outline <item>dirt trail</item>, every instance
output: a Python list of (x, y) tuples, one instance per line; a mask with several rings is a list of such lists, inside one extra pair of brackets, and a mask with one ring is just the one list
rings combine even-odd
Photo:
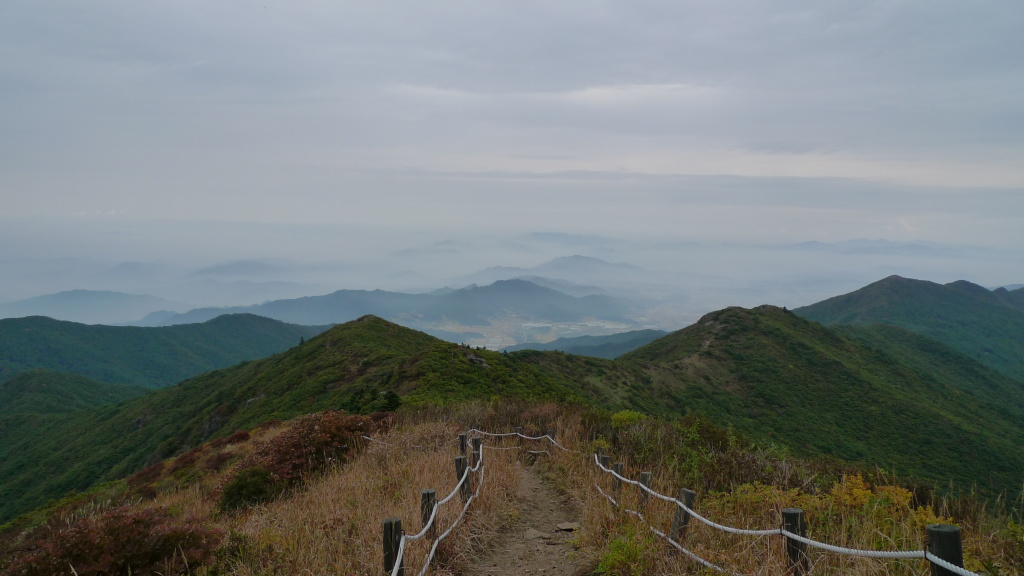
[(515, 470), (520, 479), (517, 497), (519, 504), (519, 517), (513, 525), (502, 532), (496, 540), (494, 547), (470, 564), (468, 574), (487, 576), (518, 576), (523, 575), (542, 576), (571, 576), (588, 573), (585, 569), (589, 566), (588, 560), (579, 556), (569, 542), (574, 536), (574, 530), (578, 529), (580, 518), (579, 512), (570, 501), (541, 479), (531, 470), (519, 464)]

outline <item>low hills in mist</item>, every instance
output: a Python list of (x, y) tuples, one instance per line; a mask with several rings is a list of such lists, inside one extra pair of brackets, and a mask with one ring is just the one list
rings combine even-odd
[(251, 313), (295, 324), (317, 325), (346, 322), (370, 313), (408, 326), (451, 321), (467, 326), (487, 325), (496, 320), (510, 317), (558, 322), (594, 318), (627, 322), (630, 306), (626, 300), (605, 295), (595, 294), (577, 297), (523, 280), (502, 280), (483, 287), (474, 285), (461, 289), (429, 294), (412, 294), (379, 290), (340, 290), (327, 295), (273, 301), (253, 306), (222, 308), (202, 308), (159, 320), (164, 325), (201, 322), (226, 313)]
[(123, 476), (210, 439), (265, 422), (332, 408), (364, 413), (392, 409), (401, 404), (449, 403), (478, 398), (522, 398), (588, 404), (610, 410), (632, 409), (667, 417), (699, 412), (719, 423), (804, 455), (826, 455), (943, 483), (952, 480), (994, 491), (1018, 485), (1024, 470), (1024, 455), (1018, 450), (1024, 439), (1024, 385), (943, 344), (896, 327), (881, 326), (828, 328), (774, 306), (751, 309), (731, 308), (705, 315), (697, 324), (655, 340), (615, 360), (540, 351), (501, 353), (464, 347), (370, 316), (342, 324), (272, 357), (217, 370), (124, 402), (74, 412), (0, 420), (0, 521), (72, 489), (83, 490), (97, 482)]
[(88, 324), (128, 324), (158, 310), (182, 310), (185, 304), (147, 295), (138, 295), (111, 291), (71, 290), (12, 302), (0, 303), (0, 318), (17, 318), (31, 316), (45, 316), (72, 322)]

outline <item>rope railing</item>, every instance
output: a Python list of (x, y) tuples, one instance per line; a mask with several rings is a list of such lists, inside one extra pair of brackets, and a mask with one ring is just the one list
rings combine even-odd
[[(896, 551), (856, 549), (838, 546), (814, 540), (784, 528), (758, 530), (733, 527), (717, 523), (701, 515), (679, 499), (661, 494), (643, 483), (626, 477), (603, 464), (599, 455), (594, 454), (594, 463), (603, 472), (609, 474), (620, 481), (637, 487), (646, 494), (673, 504), (694, 518), (708, 526), (724, 532), (741, 535), (762, 536), (780, 535), (807, 546), (839, 554), (862, 557), (886, 559), (924, 559), (961, 576), (980, 576), (938, 556), (927, 550)], [(706, 566), (703, 560), (699, 560), (668, 536), (663, 537), (690, 557)], [(594, 485), (613, 505), (619, 506), (617, 502)], [(622, 508), (626, 511), (633, 513), (646, 522), (641, 514)], [(802, 525), (802, 510), (794, 509), (786, 509), (799, 512)], [(656, 533), (661, 534), (653, 526), (647, 525)], [(713, 568), (724, 571), (717, 567)]]
[[(613, 469), (602, 463), (602, 458), (595, 454), (594, 462), (601, 472), (608, 474), (618, 481), (638, 488), (644, 495), (644, 501), (649, 496), (669, 503), (677, 508), (677, 516), (684, 511), (682, 535), (685, 535), (685, 525), (692, 517), (707, 526), (726, 533), (749, 536), (784, 536), (787, 540), (787, 552), (793, 574), (805, 576), (809, 570), (806, 546), (842, 555), (882, 559), (923, 559), (957, 576), (981, 576), (949, 561), (951, 555), (933, 547), (929, 550), (868, 550), (842, 547), (808, 538), (803, 533), (803, 511), (798, 509), (783, 510), (784, 524), (783, 528), (763, 529), (739, 528), (718, 523), (696, 512), (691, 505), (676, 498), (662, 494), (649, 486), (649, 473), (641, 474), (641, 482), (620, 474), (621, 463)], [(474, 463), (464, 466), (458, 482), (449, 495), (433, 504), (420, 532), (409, 536), (401, 532), (399, 520), (397, 534), (392, 534), (392, 555), (389, 560), (387, 522), (398, 519), (385, 520), (385, 564), (389, 575), (400, 576), (404, 574), (403, 561), (407, 543), (428, 537), (436, 526), (438, 510), (462, 492), (465, 501), (461, 511), (444, 533), (435, 537), (418, 576), (424, 576), (428, 571), (440, 542), (450, 535), (466, 516), (472, 502), (479, 496), (484, 480), (483, 457), (485, 450), (522, 450), (522, 440), (540, 441), (544, 440), (566, 452), (574, 452), (555, 441), (551, 433), (538, 436), (528, 436), (519, 431), (503, 433), (495, 433), (472, 428), (458, 438), (463, 454), (467, 447), (467, 439), (472, 440)], [(674, 521), (671, 535), (659, 530), (647, 520), (640, 511), (628, 509), (595, 484), (596, 490), (615, 507), (643, 522), (649, 530), (690, 559), (707, 568), (733, 576), (738, 574), (714, 564), (684, 547), (676, 538), (682, 539)], [(517, 437), (521, 439), (519, 446), (484, 446), (482, 437), (506, 438)], [(471, 473), (479, 473), (479, 480), (471, 495), (467, 485)], [(790, 524), (786, 518), (786, 513), (799, 512), (799, 524)], [(685, 491), (679, 496), (692, 504), (693, 492)], [(523, 450), (531, 455), (550, 454), (549, 450)], [(363, 437), (367, 440), (386, 443), (369, 437)], [(959, 530), (957, 527), (957, 547), (959, 550)], [(929, 541), (933, 535), (929, 525)]]
[(666, 534), (657, 530), (654, 526), (649, 523), (640, 512), (622, 507), (616, 500), (604, 492), (596, 483), (595, 487), (599, 493), (609, 500), (610, 503), (627, 513), (635, 516), (645, 523), (652, 532), (666, 540), (677, 549), (693, 560), (708, 568), (731, 575), (738, 576), (702, 558), (691, 551), (685, 548)]
[[(396, 523), (394, 519), (385, 520), (385, 569), (390, 571), (391, 576), (398, 576), (404, 573), (403, 561), (406, 548), (406, 542), (420, 540), (427, 536), (434, 526), (439, 508), (457, 496), (469, 480), (471, 472), (480, 472), (475, 492), (467, 498), (461, 511), (446, 531), (435, 538), (421, 570), (417, 576), (423, 576), (429, 568), (440, 542), (444, 540), (455, 529), (465, 516), (471, 504), (478, 496), (485, 479), (483, 457), (484, 451), (480, 450), (476, 453), (475, 464), (464, 467), (458, 482), (449, 495), (433, 504), (429, 516), (425, 522), (421, 531), (413, 535), (408, 535), (401, 531), (400, 521)], [(390, 543), (388, 525), (390, 521), (392, 528)], [(394, 549), (393, 557), (389, 555), (389, 546)], [(394, 532), (397, 526), (397, 534)]]
[(484, 436), (499, 437), (508, 437), (517, 436), (526, 440), (547, 440), (553, 445), (567, 452), (573, 452), (573, 451), (561, 445), (553, 438), (553, 434), (550, 432), (544, 435), (532, 437), (533, 436), (527, 436), (518, 431), (506, 433), (493, 433), (480, 430), (476, 428), (472, 428), (466, 433), (477, 433)]
[[(403, 562), (407, 548), (405, 543), (425, 538), (436, 532), (435, 526), (439, 508), (461, 493), (465, 500), (462, 510), (445, 532), (433, 538), (433, 543), (418, 576), (426, 574), (435, 555), (439, 543), (449, 536), (466, 515), (472, 502), (479, 496), (484, 480), (483, 455), (486, 450), (523, 450), (523, 445), (510, 447), (482, 445), (482, 437), (518, 437), (524, 440), (545, 440), (565, 451), (571, 451), (554, 440), (552, 431), (537, 437), (526, 436), (519, 431), (507, 433), (494, 433), (472, 428), (454, 440), (434, 446), (424, 447), (413, 445), (400, 447), (405, 448), (440, 448), (458, 441), (461, 453), (465, 454), (468, 446), (467, 439), (472, 441), (474, 464), (466, 466), (464, 456), (456, 458), (456, 468), (462, 471), (458, 482), (449, 495), (441, 500), (433, 502), (433, 490), (424, 490), (421, 510), (425, 517), (422, 528), (417, 534), (407, 535), (401, 528), (401, 520), (397, 518), (388, 518), (384, 524), (384, 555), (385, 571), (393, 576), (404, 575)], [(470, 472), (479, 474), (479, 481), (474, 492), (469, 496), (466, 484), (470, 479)], [(395, 445), (367, 436), (362, 436), (365, 440), (389, 446)], [(530, 455), (551, 454), (546, 450), (525, 450)], [(429, 516), (426, 512), (427, 502), (431, 502)]]
[(391, 447), (409, 448), (420, 449), (427, 449), (442, 448), (453, 444), (459, 440), (457, 439), (449, 440), (438, 444), (425, 446), (412, 444), (408, 445), (400, 445), (391, 443), (364, 435), (359, 437), (368, 441)]

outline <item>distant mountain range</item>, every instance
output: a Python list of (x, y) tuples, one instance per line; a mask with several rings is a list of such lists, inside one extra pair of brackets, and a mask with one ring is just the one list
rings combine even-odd
[(943, 285), (926, 281), (891, 276), (852, 292), (793, 310), (796, 314), (826, 325), (848, 324), (855, 325), (885, 324), (900, 327), (944, 343), (979, 361), (1012, 377), (1024, 380), (1024, 289), (1008, 290), (1004, 288), (993, 290), (965, 281), (957, 281)]
[(323, 331), (326, 327), (296, 326), (252, 315), (227, 315), (199, 324), (153, 328), (88, 325), (39, 317), (32, 317), (0, 320), (0, 382), (26, 371), (42, 369), (73, 373), (108, 383), (155, 387), (167, 386), (204, 372), (236, 364), (241, 361), (258, 359), (287, 349)]
[(166, 325), (201, 322), (226, 313), (250, 313), (291, 323), (308, 325), (346, 322), (370, 313), (408, 326), (421, 327), (433, 323), (452, 321), (465, 326), (483, 326), (497, 320), (516, 318), (522, 321), (539, 320), (556, 322), (595, 318), (625, 322), (629, 321), (630, 303), (624, 299), (598, 294), (576, 297), (523, 280), (503, 280), (484, 286), (475, 286), (426, 294), (414, 294), (376, 290), (342, 290), (326, 295), (274, 301), (254, 306), (223, 308), (202, 308), (169, 317), (155, 319), (155, 323)]
[(527, 343), (506, 347), (502, 351), (511, 352), (521, 350), (559, 351), (572, 354), (602, 358), (613, 359), (664, 336), (669, 333), (660, 330), (646, 329), (601, 336), (591, 336), (563, 337), (547, 343)]
[(44, 316), (57, 319), (88, 324), (126, 324), (140, 319), (156, 310), (168, 310), (183, 311), (188, 307), (184, 304), (152, 296), (129, 294), (111, 291), (72, 290), (6, 303), (0, 303), (0, 318), (17, 318), (31, 316)]
[(753, 309), (731, 308), (705, 315), (697, 324), (658, 339), (613, 361), (537, 350), (503, 354), (449, 343), (371, 316), (342, 324), (272, 357), (211, 372), (122, 403), (64, 414), (47, 414), (30, 426), (11, 418), (0, 436), (0, 522), (71, 489), (84, 490), (99, 481), (118, 478), (210, 439), (266, 422), (331, 408), (366, 413), (408, 404), (449, 403), (470, 399), (521, 398), (582, 403), (606, 410), (634, 409), (669, 417), (698, 412), (725, 426), (806, 455), (826, 455), (944, 483), (953, 480), (993, 491), (1017, 487), (1024, 470), (1024, 385), (940, 343), (898, 328), (882, 326), (827, 328), (776, 307), (764, 306)]

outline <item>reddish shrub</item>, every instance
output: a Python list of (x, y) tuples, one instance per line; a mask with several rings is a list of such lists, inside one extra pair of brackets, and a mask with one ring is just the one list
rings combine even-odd
[(334, 461), (343, 461), (351, 450), (362, 443), (361, 436), (370, 434), (382, 428), (367, 416), (351, 415), (336, 411), (329, 411), (301, 417), (295, 420), (287, 430), (265, 443), (260, 443), (252, 453), (239, 465), (239, 469), (261, 467), (271, 473), (275, 479), (291, 482), (300, 480), (305, 473)]
[(250, 433), (247, 431), (237, 431), (227, 437), (221, 438), (212, 441), (208, 444), (213, 448), (217, 448), (229, 445), (240, 443), (250, 439)]
[(198, 456), (201, 451), (201, 447), (196, 447), (175, 459), (168, 471), (172, 474), (192, 465), (198, 460)]
[(48, 576), (68, 573), (71, 568), (80, 576), (99, 576), (129, 574), (140, 576), (186, 574), (191, 569), (212, 563), (215, 551), (224, 536), (220, 531), (207, 528), (194, 518), (184, 520), (172, 518), (165, 508), (152, 508), (140, 510), (118, 508), (107, 512), (98, 518), (85, 518), (68, 527), (50, 532), (45, 538), (36, 542), (21, 554), (8, 560), (3, 572), (12, 576)]
[(151, 483), (158, 479), (162, 475), (165, 465), (162, 461), (137, 472), (128, 478), (127, 481), (130, 487), (134, 488)]
[(205, 460), (202, 465), (202, 469), (209, 471), (219, 471), (226, 463), (232, 459), (235, 455), (230, 452), (219, 452), (212, 455)]

